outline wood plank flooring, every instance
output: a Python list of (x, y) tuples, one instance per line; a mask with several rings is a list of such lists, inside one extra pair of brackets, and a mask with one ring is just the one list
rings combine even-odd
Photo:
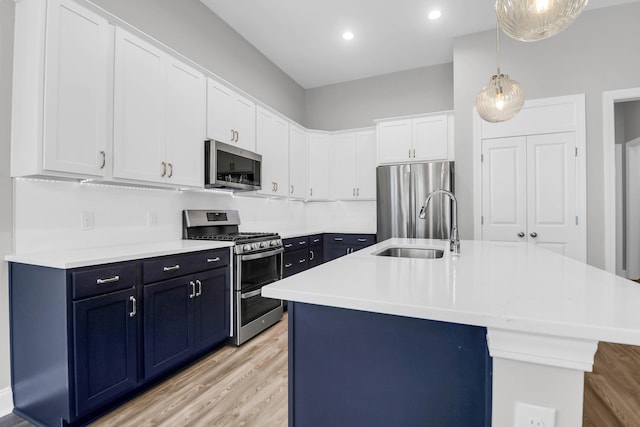
[(590, 427), (640, 426), (640, 347), (600, 342), (596, 353), (593, 372), (585, 374), (585, 390), (583, 410), (583, 426)]

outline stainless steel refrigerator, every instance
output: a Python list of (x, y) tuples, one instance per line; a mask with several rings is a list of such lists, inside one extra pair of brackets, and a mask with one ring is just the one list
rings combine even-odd
[(426, 219), (418, 219), (419, 212), (429, 193), (439, 189), (444, 189), (455, 193), (454, 188), (454, 162), (432, 162), (379, 166), (376, 171), (377, 187), (377, 242), (393, 237), (449, 239), (452, 217), (451, 201), (448, 197), (440, 195), (433, 198), (429, 204)]

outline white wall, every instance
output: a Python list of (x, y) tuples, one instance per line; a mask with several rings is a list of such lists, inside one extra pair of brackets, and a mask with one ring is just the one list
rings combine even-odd
[(12, 252), (12, 218), (13, 206), (12, 183), (9, 177), (11, 104), (12, 67), (13, 49), (13, 30), (14, 2), (10, 0), (0, 0), (0, 415), (12, 409), (11, 397), (4, 392), (10, 385), (9, 327), (8, 322), (8, 274), (7, 263), (2, 260), (4, 256)]
[[(640, 14), (640, 2), (584, 12), (567, 30), (546, 40), (532, 43), (518, 42), (501, 35), (501, 70), (522, 84), (528, 98), (541, 98), (582, 93), (586, 94), (587, 150), (587, 259), (589, 264), (602, 268), (604, 264), (604, 205), (602, 138), (602, 91), (640, 86), (640, 56), (635, 54), (640, 41), (640, 28), (637, 24), (637, 18)], [(460, 227), (462, 238), (473, 237), (473, 213), (472, 113), (476, 95), (495, 72), (495, 30), (457, 38), (454, 44), (454, 91), (456, 150), (456, 191), (459, 203)]]

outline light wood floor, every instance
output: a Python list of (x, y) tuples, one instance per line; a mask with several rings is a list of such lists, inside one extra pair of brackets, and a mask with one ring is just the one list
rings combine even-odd
[[(288, 371), (287, 366), (288, 358), (287, 313), (284, 318), (271, 328), (239, 347), (225, 346), (89, 425), (93, 427), (136, 427), (149, 426), (160, 427), (205, 426), (209, 427), (216, 426), (274, 427), (287, 426), (288, 413), (287, 398)], [(12, 414), (0, 419), (0, 427), (30, 427), (33, 425)]]
[(640, 426), (640, 347), (600, 342), (596, 353), (593, 372), (585, 374), (585, 390), (583, 412), (583, 427), (595, 427)]

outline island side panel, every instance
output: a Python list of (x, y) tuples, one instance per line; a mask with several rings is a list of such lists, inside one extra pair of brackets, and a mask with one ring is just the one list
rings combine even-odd
[(473, 427), (491, 425), (491, 386), (492, 362), (487, 349), (485, 328), (293, 302), (289, 315), (289, 426), (296, 427), (319, 425), (344, 426), (362, 425), (373, 426), (412, 426), (437, 425)]

